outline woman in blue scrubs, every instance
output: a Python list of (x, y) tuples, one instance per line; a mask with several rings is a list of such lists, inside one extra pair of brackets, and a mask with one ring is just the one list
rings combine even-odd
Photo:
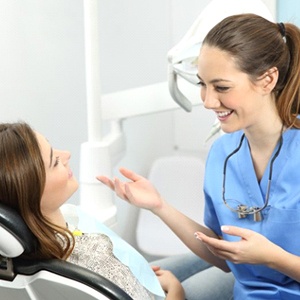
[(206, 202), (204, 219), (207, 227), (201, 226), (178, 211), (162, 198), (148, 180), (130, 170), (122, 168), (121, 173), (130, 180), (126, 182), (101, 176), (98, 179), (114, 190), (118, 196), (135, 205), (150, 210), (164, 221), (195, 254), (226, 272), (232, 272), (235, 278), (234, 299), (300, 299), (300, 293), (300, 194), (300, 121), (298, 117), (300, 110), (300, 30), (293, 24), (273, 23), (259, 16), (251, 14), (243, 14), (228, 17), (215, 26), (204, 39), (198, 61), (198, 74), (202, 100), (205, 107), (215, 113), (225, 133), (213, 145), (207, 158), (204, 188)]

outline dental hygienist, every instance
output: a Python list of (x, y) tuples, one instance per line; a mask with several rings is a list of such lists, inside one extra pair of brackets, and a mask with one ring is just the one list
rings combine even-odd
[(216, 140), (211, 149), (207, 161), (204, 186), (205, 200), (205, 228), (178, 211), (166, 202), (148, 180), (123, 167), (120, 172), (130, 181), (112, 180), (104, 176), (99, 176), (99, 180), (114, 190), (118, 196), (139, 207), (149, 209), (164, 221), (195, 254), (227, 272), (232, 271), (235, 277), (234, 300), (255, 299), (299, 299), (300, 295), (300, 198), (300, 121), (298, 117), (300, 108), (300, 30), (293, 24), (273, 23), (259, 16), (251, 14), (229, 16), (215, 26), (204, 39), (198, 61), (198, 74), (202, 100), (206, 108), (214, 111), (220, 121), (222, 130), (227, 133)]

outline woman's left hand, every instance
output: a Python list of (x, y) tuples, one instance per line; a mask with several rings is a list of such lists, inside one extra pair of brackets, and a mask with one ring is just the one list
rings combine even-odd
[(155, 273), (162, 287), (166, 294), (166, 300), (183, 300), (185, 299), (185, 295), (184, 290), (180, 282), (175, 276), (174, 274), (167, 270), (163, 270), (158, 266), (152, 266), (152, 269)]
[(279, 247), (260, 234), (251, 230), (233, 226), (222, 226), (222, 231), (228, 235), (237, 236), (241, 238), (240, 240), (236, 242), (213, 238), (207, 236), (200, 232), (195, 232), (195, 237), (203, 242), (214, 255), (223, 259), (228, 260), (234, 263), (239, 264), (243, 263), (254, 264), (262, 264), (267, 265), (271, 262), (272, 258), (272, 251), (278, 250)]

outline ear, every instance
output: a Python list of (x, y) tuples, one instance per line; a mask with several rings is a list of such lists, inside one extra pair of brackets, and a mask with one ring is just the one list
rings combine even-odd
[(257, 83), (259, 87), (260, 87), (263, 94), (270, 94), (273, 90), (275, 87), (278, 80), (279, 74), (277, 67), (273, 67), (268, 70), (261, 76), (257, 79)]

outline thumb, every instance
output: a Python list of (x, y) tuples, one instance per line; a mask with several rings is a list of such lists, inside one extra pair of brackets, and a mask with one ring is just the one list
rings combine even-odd
[(160, 270), (160, 267), (158, 266), (151, 266), (152, 270), (155, 272)]

